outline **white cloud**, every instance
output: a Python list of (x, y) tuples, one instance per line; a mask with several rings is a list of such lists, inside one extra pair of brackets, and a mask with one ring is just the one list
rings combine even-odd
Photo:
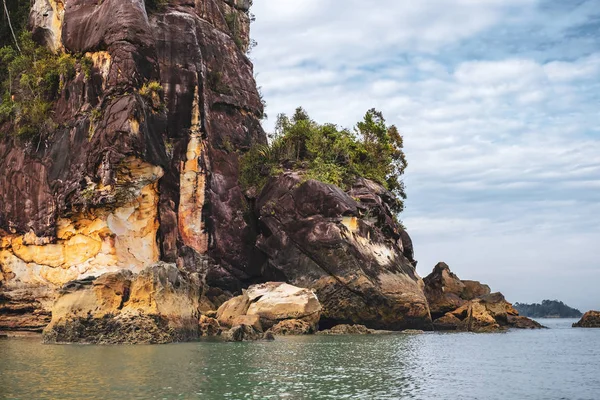
[[(396, 124), (403, 133), (409, 165), (406, 181), (409, 197), (403, 218), (413, 235), (422, 275), (428, 272), (436, 262), (446, 258), (464, 277), (487, 279), (494, 288), (511, 294), (515, 301), (530, 300), (525, 289), (511, 289), (514, 273), (531, 288), (539, 278), (541, 265), (546, 272), (544, 285), (557, 288), (552, 276), (559, 276), (567, 262), (573, 276), (600, 276), (600, 262), (591, 257), (597, 245), (590, 237), (600, 237), (600, 66), (600, 36), (585, 31), (585, 25), (599, 12), (591, 1), (569, 4), (555, 0), (525, 0), (433, 0), (425, 2), (401, 2), (386, 0), (375, 3), (356, 0), (308, 2), (264, 0), (256, 2), (253, 12), (258, 16), (253, 33), (260, 45), (252, 55), (272, 118), (264, 126), (271, 130), (275, 115), (303, 105), (314, 119), (350, 127), (372, 106), (382, 110), (390, 123)], [(600, 294), (588, 292), (571, 297), (588, 306), (593, 299), (600, 307)]]

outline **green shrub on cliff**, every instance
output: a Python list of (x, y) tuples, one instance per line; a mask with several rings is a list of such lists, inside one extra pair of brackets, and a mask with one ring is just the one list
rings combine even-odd
[(10, 122), (13, 132), (24, 139), (28, 139), (48, 132), (53, 129), (55, 125), (52, 119), (52, 102), (57, 99), (66, 81), (73, 78), (75, 74), (75, 58), (67, 54), (54, 54), (47, 49), (34, 43), (29, 32), (25, 32), (20, 35), (19, 42), (20, 52), (10, 46), (6, 46), (0, 49), (0, 59), (1, 71), (3, 79), (0, 83), (0, 89), (2, 93), (0, 108), (0, 124)]
[(307, 179), (314, 179), (344, 188), (352, 184), (357, 177), (364, 177), (379, 183), (394, 193), (397, 200), (393, 210), (400, 213), (403, 209), (403, 201), (406, 197), (402, 177), (407, 164), (403, 149), (402, 137), (396, 127), (387, 125), (381, 112), (374, 109), (369, 110), (353, 131), (338, 128), (335, 124), (319, 124), (312, 120), (302, 108), (298, 108), (291, 118), (283, 114), (278, 116), (275, 132), (270, 138), (270, 145), (256, 145), (241, 158), (241, 182), (247, 188), (253, 187), (260, 190), (269, 178), (285, 170), (303, 170)]
[(30, 2), (22, 0), (5, 0), (6, 10), (8, 12), (8, 16), (7, 15), (4, 8), (4, 3), (0, 5), (0, 48), (7, 46), (16, 47), (13, 39), (8, 18), (9, 15), (12, 27), (17, 35), (26, 28), (30, 9)]

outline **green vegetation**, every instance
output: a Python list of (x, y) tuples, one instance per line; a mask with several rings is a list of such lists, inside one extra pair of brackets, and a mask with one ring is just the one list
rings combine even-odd
[(225, 14), (225, 20), (228, 26), (230, 31), (231, 31), (232, 37), (236, 45), (240, 50), (244, 50), (244, 45), (242, 40), (240, 36), (240, 25), (236, 11), (233, 11)]
[(155, 111), (164, 111), (166, 107), (162, 99), (163, 99), (164, 90), (160, 82), (156, 81), (150, 81), (143, 84), (139, 90), (139, 94), (150, 104)]
[(141, 88), (139, 90), (139, 94), (143, 97), (148, 98), (146, 99), (151, 100), (154, 95), (160, 95), (163, 93), (163, 89), (161, 83), (157, 81), (150, 81), (148, 82), (143, 84)]
[(403, 149), (402, 137), (395, 126), (388, 126), (381, 112), (374, 109), (369, 110), (362, 121), (357, 124), (353, 132), (346, 129), (340, 129), (334, 124), (319, 124), (312, 120), (302, 108), (298, 108), (291, 119), (284, 115), (278, 116), (275, 132), (271, 137), (270, 145), (256, 145), (241, 158), (241, 182), (246, 188), (255, 187), (258, 191), (263, 187), (269, 178), (287, 170), (303, 170), (307, 179), (313, 179), (346, 188), (358, 177), (368, 178), (381, 184), (395, 194), (396, 200), (392, 210), (400, 213), (403, 209), (403, 201), (406, 197), (402, 177), (407, 164)]
[[(21, 32), (25, 30), (28, 19), (30, 7), (30, 2), (21, 0), (3, 0), (5, 2), (12, 27), (17, 35)], [(7, 46), (10, 46), (16, 48), (14, 40), (10, 29), (9, 20), (4, 9), (4, 5), (0, 3), (0, 48)]]
[(515, 303), (514, 306), (516, 308), (520, 315), (531, 318), (580, 318), (583, 314), (578, 310), (570, 307), (558, 300), (543, 300), (541, 304), (533, 303), (535, 304), (529, 304)]
[(10, 45), (0, 48), (0, 75), (2, 79), (0, 83), (1, 98), (0, 109), (0, 125), (9, 122), (12, 127), (13, 133), (26, 140), (46, 134), (56, 127), (52, 119), (52, 102), (57, 99), (66, 81), (74, 77), (76, 60), (73, 56), (66, 54), (55, 55), (46, 48), (35, 44), (29, 32), (23, 32), (19, 38), (20, 52)]
[(207, 73), (207, 84), (211, 90), (217, 93), (228, 95), (232, 94), (231, 88), (226, 85), (223, 81), (223, 77), (222, 72), (213, 70)]

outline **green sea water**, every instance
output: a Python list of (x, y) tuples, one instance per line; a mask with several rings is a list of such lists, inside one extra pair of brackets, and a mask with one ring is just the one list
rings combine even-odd
[(390, 399), (539, 399), (600, 400), (600, 329), (573, 329), (569, 326), (575, 320), (543, 320), (552, 329), (535, 331), (514, 331), (498, 334), (447, 334), (348, 336), (339, 337), (315, 336), (280, 338), (272, 342), (226, 343), (212, 341), (156, 346), (43, 345), (32, 339), (16, 339), (0, 340), (0, 398), (15, 399)]

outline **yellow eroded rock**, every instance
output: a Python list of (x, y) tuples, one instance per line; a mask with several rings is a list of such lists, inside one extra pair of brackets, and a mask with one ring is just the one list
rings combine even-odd
[[(91, 210), (83, 214), (76, 215), (68, 219), (62, 217), (57, 224), (57, 238), (54, 243), (38, 244), (47, 242), (47, 238), (37, 238), (32, 232), (22, 236), (6, 236), (0, 240), (0, 266), (7, 284), (11, 285), (12, 281), (37, 285), (50, 284), (60, 286), (71, 280), (83, 278), (90, 275), (96, 276), (121, 269), (128, 269), (136, 272), (159, 260), (159, 249), (156, 236), (159, 227), (158, 216), (158, 201), (157, 182), (142, 187), (139, 197), (112, 212), (102, 209)], [(150, 179), (156, 175), (156, 171), (142, 171), (141, 166), (135, 166), (136, 173)]]

